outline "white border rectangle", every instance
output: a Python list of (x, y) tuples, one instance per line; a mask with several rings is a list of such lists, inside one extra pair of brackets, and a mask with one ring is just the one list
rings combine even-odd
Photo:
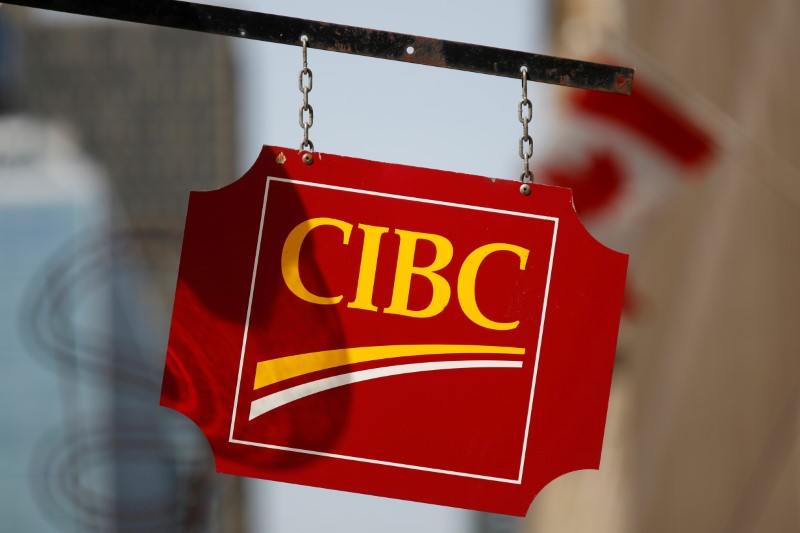
[[(348, 460), (436, 473), (521, 485), (529, 436), (533, 402), (549, 294), (558, 229), (559, 219), (554, 217), (435, 200), (412, 197), (283, 178), (267, 177), (265, 187), (258, 238), (256, 245), (254, 264), (246, 316), (229, 438), (230, 443), (240, 444), (325, 457)], [(552, 242), (540, 323), (526, 425), (521, 454), (519, 473), (516, 479), (487, 476), (465, 472), (453, 471), (344, 455), (239, 440), (233, 438), (244, 359), (261, 245), (270, 181), (335, 190), (345, 192), (466, 209), (506, 215), (547, 220), (554, 222)]]

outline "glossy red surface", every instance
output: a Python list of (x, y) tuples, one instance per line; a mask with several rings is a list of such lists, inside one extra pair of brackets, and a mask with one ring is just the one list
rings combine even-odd
[[(267, 147), (243, 178), (218, 191), (191, 193), (169, 342), (161, 403), (191, 418), (209, 439), (219, 472), (506, 514), (525, 515), (534, 496), (550, 481), (567, 472), (599, 466), (628, 256), (604, 248), (586, 232), (575, 214), (569, 189), (536, 185), (528, 198), (518, 194), (519, 183), (325, 154), (306, 166), (294, 149)], [(437, 273), (451, 286), (448, 304), (435, 316), (420, 318), (383, 312), (392, 300), (399, 241), (398, 229), (445, 237), (453, 246), (453, 259)], [(358, 362), (314, 371), (255, 388), (257, 363), (317, 351), (374, 346), (441, 344), (514, 347), (524, 355), (465, 353), (432, 354)], [(340, 220), (354, 226), (347, 245), (337, 227), (319, 227), (309, 234), (299, 257), (299, 274), (309, 292), (343, 298), (337, 305), (311, 304), (288, 289), (281, 270), (282, 248), (289, 232), (304, 220), (320, 217)], [(460, 268), (472, 250), (491, 243), (509, 243), (530, 251), (523, 270), (518, 256), (508, 252), (493, 253), (479, 266), (474, 296), (481, 312), (495, 322), (520, 324), (504, 331), (479, 326), (463, 312), (457, 288)], [(364, 237), (358, 223), (389, 228), (380, 242), (372, 299), (377, 311), (347, 307), (355, 297)], [(345, 384), (294, 400), (250, 419), (250, 408), (265, 397), (284, 397), (287, 390), (339, 379)], [(415, 275), (409, 288), (409, 309), (424, 309), (434, 293), (427, 277)], [(413, 265), (424, 267), (434, 261), (435, 247), (425, 239), (418, 241)], [(388, 371), (397, 373), (362, 381), (355, 377)], [(439, 370), (410, 372), (416, 363)], [(497, 361), (511, 361), (518, 366), (498, 367)], [(447, 367), (465, 361), (477, 367)]]

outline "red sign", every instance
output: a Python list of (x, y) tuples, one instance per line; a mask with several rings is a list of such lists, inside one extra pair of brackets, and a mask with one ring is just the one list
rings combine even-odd
[(570, 189), (534, 185), (530, 197), (520, 196), (516, 182), (319, 154), (311, 166), (304, 164), (296, 150), (267, 147), (246, 176), (219, 191), (192, 193), (187, 217), (161, 402), (192, 419), (209, 439), (219, 472), (521, 516), (525, 514), (535, 494), (551, 480), (575, 469), (598, 468), (628, 257), (601, 246), (583, 229), (572, 206)]

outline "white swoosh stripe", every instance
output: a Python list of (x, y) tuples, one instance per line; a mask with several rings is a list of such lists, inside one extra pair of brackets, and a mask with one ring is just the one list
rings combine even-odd
[(266, 396), (252, 402), (250, 410), (249, 421), (263, 414), (282, 406), (308, 396), (331, 389), (364, 381), (392, 376), (429, 371), (474, 368), (521, 368), (524, 364), (520, 361), (498, 360), (465, 360), (461, 361), (452, 361), (404, 364), (390, 366), (347, 373), (317, 380), (292, 387)]

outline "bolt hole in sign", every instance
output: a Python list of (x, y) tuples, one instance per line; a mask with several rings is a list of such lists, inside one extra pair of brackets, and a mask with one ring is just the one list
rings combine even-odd
[(219, 472), (524, 517), (534, 496), (550, 481), (570, 471), (599, 467), (628, 256), (606, 249), (589, 235), (576, 216), (569, 189), (535, 184), (529, 197), (520, 196), (518, 182), (315, 153), (311, 165), (294, 149), (265, 147), (253, 167), (239, 180), (217, 191), (191, 193), (174, 305), (161, 402), (191, 419), (208, 438)]

